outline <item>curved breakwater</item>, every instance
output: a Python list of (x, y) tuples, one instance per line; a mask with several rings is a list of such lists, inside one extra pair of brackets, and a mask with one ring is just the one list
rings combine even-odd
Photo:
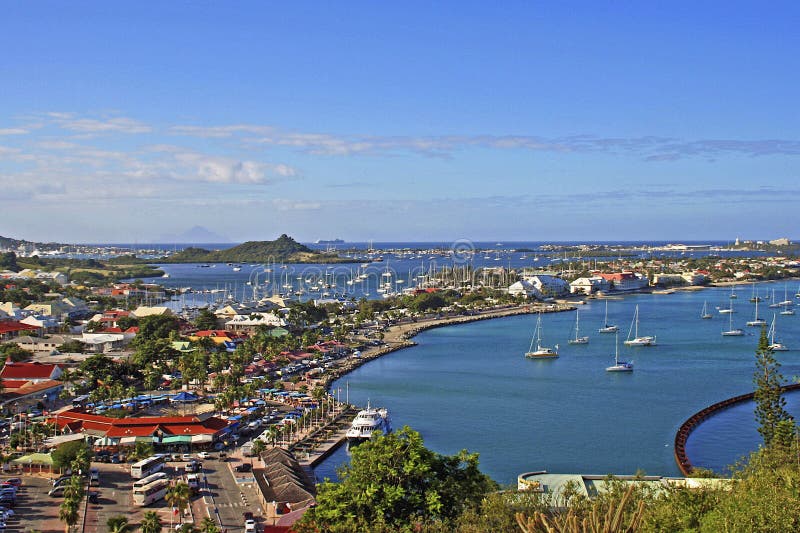
[[(675, 437), (674, 452), (676, 462), (682, 474), (688, 477), (693, 472), (694, 468), (686, 452), (686, 443), (691, 433), (703, 422), (721, 411), (742, 403), (750, 401), (754, 399), (754, 392), (751, 392), (729, 398), (711, 405), (694, 414), (681, 425)], [(796, 390), (800, 390), (800, 384), (792, 384), (781, 387), (783, 393)]]

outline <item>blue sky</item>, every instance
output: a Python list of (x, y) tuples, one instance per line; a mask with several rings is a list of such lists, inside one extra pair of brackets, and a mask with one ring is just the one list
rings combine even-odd
[(285, 232), (301, 240), (341, 237), (350, 240), (557, 240), (652, 239), (685, 240), (796, 237), (793, 209), (800, 197), (800, 142), (797, 91), (800, 68), (799, 6), (790, 2), (568, 2), (435, 2), (79, 2), (5, 2), (0, 27), (2, 88), (0, 94), (0, 235), (67, 242), (147, 242), (200, 225), (234, 240), (271, 239)]

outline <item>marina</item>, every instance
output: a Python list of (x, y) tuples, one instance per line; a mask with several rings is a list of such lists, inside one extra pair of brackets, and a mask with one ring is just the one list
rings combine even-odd
[[(704, 302), (727, 302), (730, 289), (719, 287), (696, 292), (680, 291), (667, 295), (630, 295), (610, 306), (607, 322), (615, 322), (631, 314), (637, 304), (643, 316), (660, 317), (648, 324), (648, 332), (658, 336), (659, 344), (646, 352), (620, 344), (619, 358), (628, 362), (635, 352), (636, 372), (605, 372), (615, 339), (609, 335), (592, 335), (592, 346), (562, 346), (559, 359), (545, 364), (519, 357), (520, 346), (528, 347), (531, 316), (512, 317), (426, 331), (415, 337), (416, 347), (398, 351), (361, 366), (332, 384), (331, 390), (349, 390), (350, 401), (364, 406), (368, 398), (390, 408), (395, 428), (408, 424), (421, 432), (428, 446), (441, 453), (452, 453), (462, 448), (481, 453), (481, 468), (502, 483), (510, 483), (520, 471), (544, 468), (553, 471), (575, 471), (626, 474), (641, 469), (652, 475), (679, 475), (674, 456), (674, 437), (683, 421), (704, 407), (751, 390), (758, 330), (753, 328), (739, 338), (721, 337), (714, 320), (698, 320), (697, 310)], [(701, 424), (686, 444), (694, 465), (721, 470), (754, 448), (752, 411), (738, 414), (741, 436), (734, 434), (715, 442), (712, 449), (702, 449), (706, 426)], [(568, 340), (574, 333), (574, 316), (569, 312), (547, 314), (548, 338)], [(604, 325), (605, 301), (591, 299), (581, 309), (581, 324)], [(345, 450), (337, 450), (316, 468), (317, 477), (335, 477), (335, 467), (348, 460)], [(790, 346), (800, 341), (800, 325), (791, 317), (778, 317), (782, 338)], [(800, 362), (792, 351), (777, 354), (784, 376), (800, 375)], [(619, 413), (624, 413), (626, 424), (619, 424)]]

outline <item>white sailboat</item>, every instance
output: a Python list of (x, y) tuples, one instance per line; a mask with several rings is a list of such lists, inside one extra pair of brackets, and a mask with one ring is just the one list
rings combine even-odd
[(743, 336), (744, 332), (741, 328), (734, 328), (732, 322), (732, 314), (729, 314), (729, 330), (721, 332), (722, 336)]
[(731, 290), (730, 299), (735, 299), (737, 298), (737, 294), (735, 293), (735, 289), (736, 285), (735, 284), (731, 286)]
[(568, 340), (568, 344), (588, 344), (589, 340), (589, 336), (579, 336), (579, 312), (577, 309), (576, 312), (575, 337)]
[(620, 361), (618, 355), (618, 332), (615, 336), (615, 364), (611, 366), (606, 368), (606, 372), (632, 372), (634, 368), (633, 367), (633, 362)]
[(771, 302), (773, 302), (769, 304), (769, 308), (778, 308), (782, 306), (783, 302), (778, 302), (775, 296), (775, 290), (773, 287), (772, 291)]
[(617, 325), (609, 325), (607, 315), (608, 317), (608, 301), (606, 301), (605, 312), (604, 325), (598, 331), (601, 333), (616, 333), (619, 329)]
[(730, 314), (734, 313), (733, 301), (730, 301), (729, 307), (727, 308), (718, 308), (718, 312), (721, 314)]
[(755, 301), (755, 308), (754, 319), (746, 323), (747, 326), (758, 327), (766, 325), (766, 321), (760, 318), (758, 314), (758, 306), (759, 300), (758, 297)]
[(701, 313), (700, 318), (703, 319), (710, 319), (714, 316), (712, 314), (708, 312), (707, 306), (707, 302), (705, 300), (704, 303)]
[(623, 343), (630, 346), (654, 346), (656, 343), (656, 336), (639, 336), (638, 332), (639, 318), (639, 308), (637, 304), (635, 310), (634, 317), (630, 328), (627, 340)]
[(776, 317), (774, 313), (772, 322), (768, 334), (770, 342), (769, 348), (773, 351), (789, 351), (789, 348), (781, 342), (776, 342), (775, 338), (776, 328)]
[(541, 345), (541, 329), (542, 331), (541, 323), (542, 315), (540, 311), (538, 316), (536, 330), (532, 339), (529, 351), (525, 353), (526, 358), (539, 359), (551, 359), (559, 357), (558, 351), (558, 345), (556, 345), (554, 349), (547, 347)]
[(780, 302), (783, 309), (780, 313), (782, 315), (794, 315), (795, 311), (792, 309), (793, 305), (793, 301), (788, 298), (788, 287), (785, 285), (784, 301)]

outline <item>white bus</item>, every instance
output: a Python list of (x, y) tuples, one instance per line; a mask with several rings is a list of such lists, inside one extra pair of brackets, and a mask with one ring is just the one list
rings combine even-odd
[(131, 476), (136, 479), (140, 479), (148, 476), (154, 473), (161, 471), (165, 463), (166, 457), (162, 455), (155, 455), (131, 465)]
[(168, 480), (168, 475), (163, 472), (158, 472), (141, 479), (140, 479), (133, 483), (133, 489), (141, 488), (155, 481), (160, 480)]
[(168, 479), (159, 479), (141, 487), (133, 489), (133, 502), (135, 506), (143, 507), (160, 500), (164, 498), (170, 486)]

